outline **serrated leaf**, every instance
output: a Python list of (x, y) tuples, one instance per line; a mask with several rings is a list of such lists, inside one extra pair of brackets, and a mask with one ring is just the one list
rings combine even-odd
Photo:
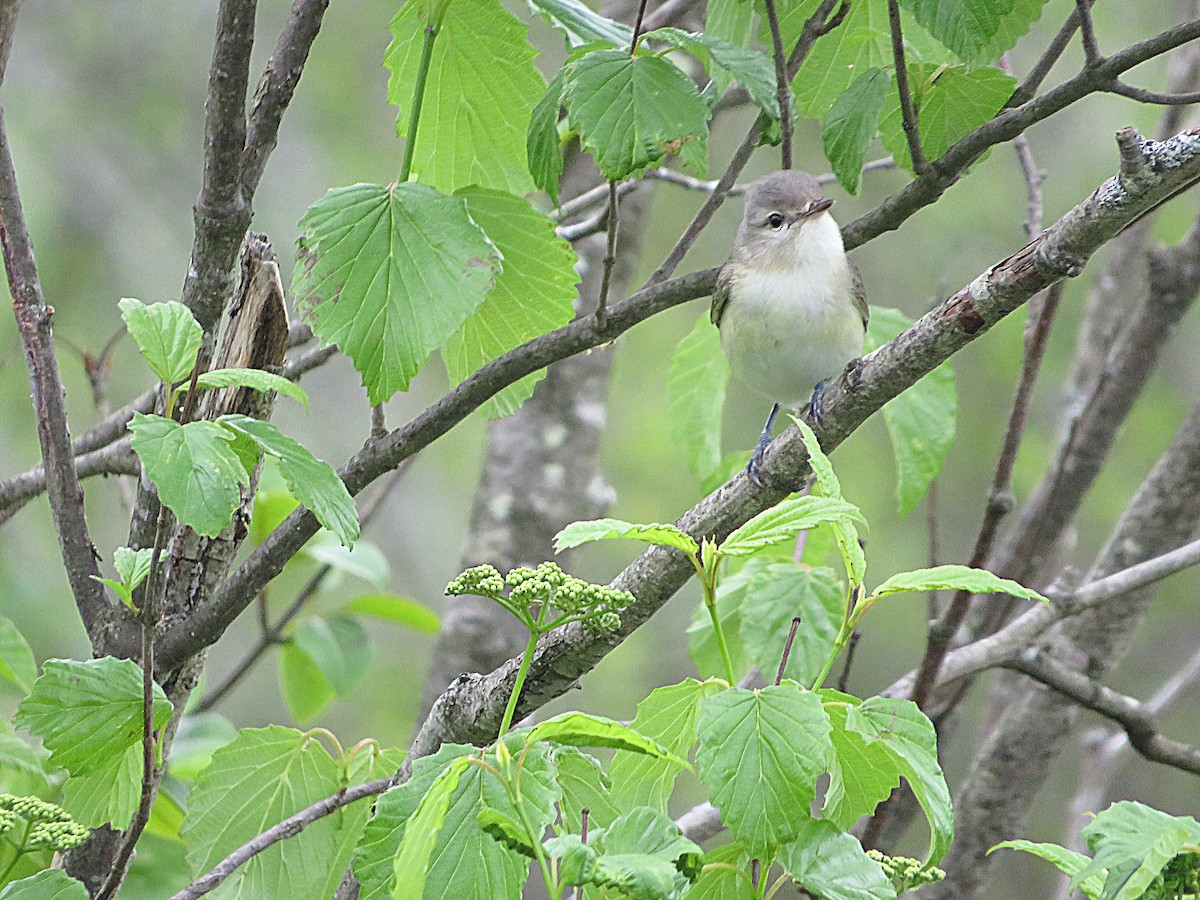
[(1022, 599), (1033, 600), (1049, 603), (1048, 599), (1037, 592), (1011, 580), (1001, 578), (986, 570), (959, 565), (946, 565), (925, 569), (920, 569), (896, 574), (888, 579), (875, 590), (873, 595), (878, 597), (907, 592), (924, 592), (942, 590), (965, 590), (975, 594), (1005, 594)]
[(680, 447), (689, 468), (696, 477), (703, 479), (719, 467), (722, 459), (720, 444), (722, 413), (730, 370), (721, 350), (719, 332), (706, 313), (699, 317), (693, 330), (680, 341), (672, 357), (666, 381), (667, 415), (673, 438)]
[(567, 64), (564, 99), (572, 126), (578, 131), (582, 147), (593, 156), (604, 178), (617, 181), (639, 172), (677, 150), (684, 142), (706, 143), (709, 111), (693, 82), (682, 71), (662, 57), (631, 56), (619, 50), (597, 50)]
[(823, 522), (853, 521), (864, 522), (861, 513), (856, 506), (840, 499), (829, 497), (800, 496), (787, 499), (756, 516), (729, 535), (718, 548), (720, 555), (736, 557), (748, 556), (764, 548), (795, 539), (800, 531), (812, 528)]
[(640, 734), (636, 730), (608, 718), (577, 712), (567, 712), (535, 725), (526, 738), (527, 745), (539, 741), (548, 741), (576, 747), (604, 747), (647, 755), (682, 766), (688, 765), (685, 761), (676, 757), (656, 741)]
[(124, 584), (131, 590), (137, 589), (150, 574), (154, 553), (152, 547), (133, 550), (127, 547), (119, 547), (114, 550), (113, 557), (114, 567)]
[(395, 883), (392, 893), (392, 898), (420, 898), (424, 896), (428, 870), (429, 858), (435, 847), (454, 793), (463, 774), (469, 766), (469, 757), (460, 757), (453, 760), (435, 779), (422, 798), (405, 831), (393, 862), (393, 876)]
[(62, 869), (48, 869), (27, 878), (8, 884), (0, 894), (0, 900), (88, 900), (89, 895), (83, 884), (71, 877)]
[(830, 724), (817, 695), (787, 682), (756, 691), (731, 688), (701, 699), (697, 721), (699, 744), (696, 758), (702, 780), (730, 833), (756, 857), (773, 856), (779, 846), (793, 840), (808, 820), (808, 807), (814, 798), (816, 778), (822, 773), (829, 746)]
[(1143, 895), (1170, 859), (1185, 849), (1185, 845), (1200, 845), (1200, 822), (1189, 816), (1176, 817), (1136, 802), (1122, 801), (1113, 804), (1099, 814), (1081, 830), (1080, 834), (1093, 852), (1093, 858), (1087, 866), (1072, 877), (1071, 886), (1075, 887), (1082, 881), (1107, 869), (1107, 874), (1100, 897), (1104, 900), (1135, 900)]
[[(141, 668), (131, 660), (103, 657), (85, 661), (54, 659), (44, 662), (42, 675), (35, 681), (31, 694), (20, 703), (13, 724), (39, 736), (50, 753), (50, 765), (66, 769), (74, 776), (117, 764), (127, 748), (142, 741), (143, 681)], [(161, 727), (170, 715), (173, 706), (157, 683), (154, 688), (153, 719), (156, 728)]]
[[(1018, 839), (1001, 842), (988, 850), (989, 855), (999, 849), (1013, 849), (1023, 851), (1039, 857), (1052, 863), (1064, 874), (1073, 879), (1093, 861), (1087, 856), (1056, 844), (1034, 842)], [(1077, 889), (1093, 900), (1099, 898), (1104, 887), (1104, 873), (1094, 873), (1076, 885)]]
[[(943, 363), (883, 407), (883, 414), (896, 461), (897, 473), (897, 499), (899, 514), (902, 518), (915, 507), (940, 472), (954, 439), (956, 428), (957, 402), (953, 370), (948, 363)], [(912, 322), (898, 310), (877, 306), (872, 312), (866, 342), (868, 352), (876, 349), (909, 327)]]
[(187, 307), (175, 301), (147, 305), (133, 298), (125, 298), (118, 302), (122, 317), (141, 354), (155, 374), (163, 381), (169, 384), (181, 381), (191, 375), (203, 338), (203, 330)]
[(235, 387), (243, 387), (262, 392), (274, 391), (298, 401), (307, 411), (309, 407), (308, 397), (305, 391), (296, 383), (279, 375), (259, 369), (247, 368), (225, 368), (207, 371), (197, 377), (197, 387), (209, 389)]
[(832, 570), (825, 568), (814, 569), (794, 562), (786, 561), (755, 567), (742, 601), (740, 639), (747, 659), (769, 677), (776, 674), (794, 615), (801, 618), (783, 675), (803, 684), (809, 684), (821, 673), (832, 652), (845, 613), (846, 599), (844, 586)]
[(819, 692), (831, 723), (831, 738), (832, 750), (828, 762), (830, 780), (822, 810), (823, 817), (846, 832), (863, 816), (872, 814), (876, 808), (900, 783), (901, 772), (884, 746), (859, 732), (846, 728), (848, 710), (861, 705), (862, 701), (855, 697), (830, 689), (823, 689)]
[(663, 546), (673, 547), (687, 553), (699, 553), (699, 547), (693, 538), (672, 525), (664, 524), (636, 524), (614, 519), (606, 519), (572, 522), (555, 536), (554, 547), (556, 554), (592, 541), (607, 539), (628, 538)]
[(358, 621), (350, 617), (339, 616), (327, 617), (304, 617), (289, 640), (312, 660), (337, 695), (343, 696), (352, 691), (366, 674), (371, 658), (370, 640), (366, 631)]
[(117, 761), (103, 767), (93, 768), (78, 774), (72, 773), (63, 785), (63, 808), (79, 822), (92, 828), (108, 824), (119, 830), (127, 828), (139, 806), (143, 771), (143, 751), (140, 741), (127, 747)]
[[(754, 11), (754, 4), (743, 0), (710, 0), (705, 7), (705, 22), (704, 33), (723, 40), (737, 47), (747, 47), (753, 31)], [(735, 79), (727, 70), (719, 68), (714, 72), (710, 73), (715, 97), (721, 98)]]
[(128, 428), (133, 433), (132, 447), (140, 459), (145, 475), (157, 488), (159, 499), (175, 514), (179, 521), (205, 536), (215, 537), (229, 524), (241, 501), (240, 486), (250, 479), (241, 460), (231, 447), (235, 435), (214, 421), (196, 421), (181, 425), (166, 417), (135, 412)]
[(544, 191), (557, 203), (564, 164), (558, 127), (565, 80), (565, 70), (559, 70), (532, 111), (526, 139), (526, 148), (529, 170), (536, 186)]
[[(844, 566), (852, 586), (861, 585), (865, 577), (866, 559), (859, 540), (858, 529), (853, 518), (830, 520), (829, 526), (834, 536)], [(815, 434), (807, 423), (792, 415), (792, 420), (799, 429), (809, 457), (810, 466), (816, 479), (815, 495), (841, 498), (841, 486), (829, 460), (823, 451)]]
[(1016, 42), (1040, 16), (1046, 0), (901, 0), (901, 2), (931, 34), (966, 61), (985, 62), (993, 60), (1013, 46)]
[[(182, 834), (188, 845), (188, 860), (195, 875), (205, 872), (235, 849), (273, 825), (304, 808), (337, 792), (342, 785), (342, 769), (319, 742), (294, 729), (272, 726), (264, 729), (242, 729), (235, 740), (213, 754), (212, 763), (201, 773), (189, 795), (188, 811)], [(368, 798), (342, 808), (310, 825), (300, 834), (272, 846), (235, 870), (216, 893), (223, 897), (287, 897), (296, 900), (327, 900), (339, 884), (372, 806)], [(367, 766), (351, 768), (350, 784), (356, 784), (380, 774)]]
[(37, 669), (31, 649), (14, 622), (6, 617), (0, 616), (0, 677), (10, 682), (24, 694), (29, 692), (37, 676)]
[(527, 6), (533, 14), (540, 15), (566, 38), (568, 45), (573, 47), (596, 42), (606, 42), (617, 47), (628, 45), (632, 39), (632, 29), (628, 26), (600, 15), (592, 10), (579, 0), (527, 0)]
[(891, 80), (891, 73), (879, 68), (871, 68), (856, 78), (834, 102), (825, 115), (822, 125), (822, 138), (825, 154), (841, 185), (852, 195), (857, 195), (861, 182), (862, 169), (867, 149), (877, 130)]
[[(917, 66), (909, 68), (915, 103), (919, 109), (919, 125), (922, 149), (927, 160), (936, 161), (957, 141), (975, 128), (991, 120), (1011, 96), (1016, 84), (1016, 79), (995, 68), (970, 69), (965, 66)], [(897, 91), (891, 90), (880, 123), (880, 139), (900, 167), (912, 172), (912, 166), (903, 129)]]
[(422, 182), (448, 194), (470, 184), (522, 195), (532, 190), (526, 158), (525, 138), (530, 113), (545, 89), (545, 82), (534, 62), (537, 52), (527, 43), (527, 27), (511, 15), (498, 0), (475, 0), (448, 4), (429, 59), (418, 135), (407, 135), (426, 26), (422, 3), (405, 3), (389, 25), (393, 38), (383, 61), (389, 71), (388, 102), (398, 107), (397, 134), (416, 141), (413, 165)]
[[(792, 85), (795, 102), (805, 117), (823, 118), (836, 99), (863, 73), (872, 68), (893, 66), (887, 0), (856, 0), (841, 25), (817, 40), (802, 64)], [(906, 10), (901, 8), (901, 22), (909, 64), (952, 65), (958, 61), (953, 54), (921, 27)], [(819, 0), (802, 0), (781, 9), (780, 24), (785, 46), (793, 46), (806, 22), (819, 4)]]
[(896, 900), (896, 890), (880, 865), (866, 855), (859, 841), (827, 821), (810, 819), (802, 828), (796, 838), (781, 849), (778, 861), (793, 879), (808, 892), (825, 900)]
[(315, 457), (297, 441), (284, 435), (271, 423), (240, 415), (225, 415), (216, 420), (220, 425), (253, 439), (263, 451), (276, 457), (282, 474), (290, 492), (313, 513), (322, 526), (335, 534), (346, 547), (352, 547), (360, 535), (359, 520), (354, 502), (337, 472), (327, 463)]
[[(473, 186), (455, 194), (466, 201), (470, 217), (483, 228), (506, 262), (484, 302), (442, 349), (451, 381), (454, 385), (488, 362), (538, 336), (567, 324), (573, 316), (573, 304), (579, 279), (575, 267), (579, 260), (568, 242), (557, 236), (553, 221), (522, 198)], [(513, 413), (532, 393), (536, 384), (544, 375), (544, 369), (505, 388), (482, 405), (487, 418), (499, 418)]]
[(436, 634), (440, 627), (440, 620), (437, 614), (427, 607), (409, 598), (383, 593), (361, 595), (350, 600), (344, 608), (344, 612), (367, 616), (402, 625), (427, 634)]
[(678, 684), (657, 688), (639, 703), (632, 727), (639, 732), (658, 740), (676, 759), (657, 758), (641, 754), (617, 752), (609, 768), (613, 782), (613, 798), (618, 807), (649, 806), (664, 814), (677, 777), (683, 768), (681, 761), (686, 759), (696, 741), (696, 718), (698, 705), (703, 698), (719, 690), (717, 682), (702, 682), (689, 678)]
[(719, 69), (742, 85), (753, 103), (773, 118), (780, 118), (774, 67), (770, 58), (760, 51), (732, 44), (714, 35), (703, 33), (694, 34), (672, 27), (664, 27), (645, 33), (644, 39), (657, 40), (686, 51), (699, 59), (712, 78)]
[[(606, 827), (620, 814), (613, 795), (611, 780), (597, 759), (573, 747), (561, 746), (554, 749), (553, 754), (557, 781), (562, 792), (561, 807), (561, 827), (577, 835), (581, 828), (583, 809), (588, 810), (589, 828)], [(639, 759), (648, 759), (640, 754), (633, 754)]]
[(332, 190), (310, 207), (300, 224), (312, 266), (302, 260), (295, 277), (295, 294), (313, 304), (310, 315), (311, 326), (326, 344), (334, 343), (355, 362), (372, 403), (382, 403), (399, 390), (405, 390), (421, 365), (475, 312), (492, 286), (500, 255), (470, 217), (464, 200), (444, 195), (425, 185), (412, 182), (388, 186), (363, 184)]
[(925, 862), (935, 865), (946, 855), (953, 835), (953, 813), (950, 794), (937, 758), (936, 732), (931, 722), (912, 701), (875, 697), (847, 709), (846, 728), (860, 734), (887, 752), (894, 766), (905, 779), (923, 810), (932, 831), (930, 850)]

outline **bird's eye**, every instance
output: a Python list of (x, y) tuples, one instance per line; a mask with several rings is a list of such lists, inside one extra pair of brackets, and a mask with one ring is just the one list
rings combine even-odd
[(767, 217), (767, 222), (772, 229), (780, 229), (786, 221), (784, 215), (778, 212), (771, 212)]

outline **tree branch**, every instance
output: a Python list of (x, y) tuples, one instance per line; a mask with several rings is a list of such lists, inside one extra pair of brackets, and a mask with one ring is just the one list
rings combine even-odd
[[(98, 475), (139, 475), (140, 468), (137, 458), (131, 449), (130, 440), (126, 438), (116, 443), (98, 450), (76, 456), (74, 462), (76, 477), (82, 479)], [(44, 467), (38, 466), (0, 483), (0, 524), (7, 522), (27, 503), (46, 489), (47, 483)]]
[(918, 113), (913, 103), (908, 75), (900, 17), (898, 0), (887, 0), (890, 36), (903, 129), (905, 136), (913, 169), (917, 175), (922, 174), (928, 165), (921, 146)]

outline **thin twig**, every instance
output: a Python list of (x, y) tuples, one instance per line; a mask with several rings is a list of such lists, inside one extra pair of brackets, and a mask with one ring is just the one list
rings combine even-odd
[(800, 616), (794, 616), (791, 622), (789, 633), (784, 646), (774, 683), (776, 686), (781, 683), (792, 648), (797, 631), (802, 621)]
[(1085, 56), (1085, 68), (1092, 68), (1102, 64), (1104, 58), (1099, 49), (1091, 13), (1092, 0), (1076, 0), (1076, 9)]
[(846, 693), (848, 689), (848, 680), (858, 645), (861, 639), (861, 632), (854, 630), (850, 637), (848, 643), (845, 660), (842, 671), (837, 682), (837, 690), (841, 692)]
[(1079, 26), (1079, 12), (1077, 8), (1072, 10), (1063, 25), (1048, 44), (1046, 49), (1006, 104), (1006, 107), (1015, 107), (1032, 99), (1049, 73), (1065, 51)]
[(913, 169), (916, 174), (920, 174), (928, 167), (921, 144), (918, 109), (914, 106), (907, 71), (907, 67), (899, 8), (897, 0), (888, 0), (888, 14), (893, 60), (903, 128)]
[(764, 0), (766, 15), (772, 42), (772, 56), (774, 64), (776, 81), (776, 97), (779, 110), (781, 133), (781, 168), (785, 170), (791, 169), (793, 164), (792, 141), (791, 96), (789, 79), (778, 15), (774, 0)]
[(616, 260), (616, 251), (619, 227), (619, 206), (617, 182), (612, 180), (609, 184), (609, 200), (606, 214), (607, 236), (606, 253), (602, 261), (603, 269), (594, 318), (597, 328), (602, 331), (606, 329), (608, 316), (607, 300), (611, 282), (613, 268)]
[(1146, 104), (1183, 106), (1200, 103), (1200, 91), (1181, 93), (1165, 93), (1152, 91), (1126, 84), (1118, 79), (1114, 79), (1103, 89), (1107, 92), (1117, 94)]

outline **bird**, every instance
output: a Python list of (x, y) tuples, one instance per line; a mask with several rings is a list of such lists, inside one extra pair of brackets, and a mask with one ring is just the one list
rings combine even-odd
[(746, 469), (749, 477), (760, 488), (762, 458), (771, 441), (771, 431), (780, 408), (799, 411), (806, 403), (812, 419), (819, 423), (824, 385), (861, 355), (870, 313), (858, 267), (846, 255), (839, 226), (828, 211), (835, 201), (824, 196), (816, 178), (797, 169), (771, 173), (749, 187), (742, 221), (729, 256), (721, 269), (712, 296), (710, 319), (719, 329), (721, 344), (734, 374), (747, 386), (775, 403)]

